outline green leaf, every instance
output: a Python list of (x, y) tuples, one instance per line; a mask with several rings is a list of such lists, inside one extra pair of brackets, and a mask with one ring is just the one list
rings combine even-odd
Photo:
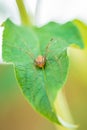
[[(3, 51), (2, 52), (3, 60), (7, 62), (11, 62), (14, 64), (15, 74), (16, 72), (16, 77), (18, 81), (23, 93), (27, 99), (34, 109), (46, 117), (53, 122), (60, 124), (62, 123), (58, 120), (54, 105), (58, 92), (63, 86), (66, 80), (68, 71), (69, 64), (69, 60), (67, 54), (67, 47), (71, 44), (75, 43), (81, 47), (83, 47), (83, 45), (79, 32), (75, 26), (70, 22), (66, 24), (62, 25), (60, 25), (56, 23), (50, 23), (40, 28), (31, 28), (27, 26), (18, 26), (14, 24), (9, 20), (8, 20), (3, 24), (5, 28), (3, 34), (3, 43), (2, 47)], [(41, 55), (46, 56), (46, 63), (45, 67), (41, 69), (41, 68), (35, 66), (34, 60), (36, 59), (38, 55)], [(49, 40), (53, 38), (53, 40)]]
[(87, 25), (84, 23), (76, 19), (77, 20), (73, 20), (73, 23), (76, 25), (80, 32), (84, 43), (85, 48), (87, 48)]
[[(49, 24), (42, 26), (44, 27), (39, 28), (35, 28), (35, 30), (40, 40), (40, 43), (41, 41), (43, 47), (41, 48), (44, 49), (44, 48), (51, 38), (58, 38), (60, 37), (65, 40), (68, 46), (72, 45), (70, 44), (75, 44), (81, 47), (82, 49), (84, 46), (84, 45), (83, 41), (81, 37), (81, 35), (76, 25), (74, 24), (72, 23), (74, 22), (69, 22), (64, 24), (60, 24), (52, 22), (48, 23)], [(64, 43), (64, 45), (63, 48), (65, 45)]]

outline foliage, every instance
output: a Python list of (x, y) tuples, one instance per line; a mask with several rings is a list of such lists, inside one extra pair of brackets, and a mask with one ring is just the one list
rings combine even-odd
[[(14, 68), (17, 80), (22, 91), (26, 98), (35, 110), (37, 111), (46, 117), (53, 122), (60, 124), (62, 123), (58, 120), (54, 104), (55, 101), (59, 90), (63, 87), (67, 77), (69, 65), (69, 58), (67, 52), (67, 48), (72, 45), (75, 44), (83, 48), (83, 42), (80, 33), (78, 29), (74, 24), (73, 22), (69, 22), (65, 24), (62, 25), (54, 22), (51, 22), (44, 26), (39, 28), (38, 27), (25, 25), (18, 26), (13, 23), (8, 19), (2, 24), (5, 28), (3, 34), (3, 43), (2, 47), (3, 51), (3, 60), (8, 63), (13, 63)], [(36, 59), (38, 55), (42, 55), (46, 57), (46, 64), (44, 68), (40, 68), (35, 66), (34, 60)]]

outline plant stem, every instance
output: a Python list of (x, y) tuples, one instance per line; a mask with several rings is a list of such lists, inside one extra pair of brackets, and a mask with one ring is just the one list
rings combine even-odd
[(23, 25), (27, 25), (31, 26), (32, 24), (31, 23), (31, 19), (27, 12), (23, 2), (23, 0), (16, 0), (17, 5), (19, 10), (21, 21), (21, 22)]
[(70, 125), (68, 126), (73, 127), (71, 128), (67, 128), (59, 126), (56, 126), (57, 130), (72, 130), (72, 129), (73, 128), (73, 130), (75, 130), (77, 129), (77, 126), (72, 124), (74, 124), (74, 122), (71, 115), (67, 101), (65, 96), (62, 90), (58, 93), (58, 97), (57, 100), (55, 104), (56, 104), (55, 107), (56, 105), (56, 110), (59, 116), (60, 114), (60, 117), (63, 117), (61, 118), (69, 124), (70, 122)]

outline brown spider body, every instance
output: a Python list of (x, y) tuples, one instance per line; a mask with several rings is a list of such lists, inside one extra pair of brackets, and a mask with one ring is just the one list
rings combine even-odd
[(40, 68), (44, 68), (46, 63), (46, 57), (41, 55), (40, 55), (34, 60), (36, 66)]

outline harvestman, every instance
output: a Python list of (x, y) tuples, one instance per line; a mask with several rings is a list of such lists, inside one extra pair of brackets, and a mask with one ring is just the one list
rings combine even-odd
[[(51, 53), (52, 55), (51, 54), (52, 59), (56, 60), (56, 63), (59, 65), (60, 69), (60, 76), (62, 80), (62, 71), (61, 73), (62, 69), (61, 62), (57, 56), (53, 56), (52, 58), (52, 56), (55, 51), (55, 49), (53, 49), (53, 47), (56, 48), (54, 46), (56, 45), (54, 43), (57, 42), (56, 44), (58, 43), (57, 40), (56, 40), (52, 38), (45, 48), (45, 52), (44, 55), (38, 55), (35, 59), (35, 57), (32, 53), (30, 49), (29, 49), (25, 40), (24, 39), (20, 39), (23, 41), (21, 41), (25, 46), (27, 49), (27, 50), (22, 49), (24, 48), (18, 47), (12, 44), (10, 46), (9, 44), (7, 45), (13, 48), (15, 48), (19, 50), (24, 53), (26, 53), (27, 56), (30, 56), (33, 62), (33, 64), (31, 63), (33, 66), (34, 64), (33, 68), (37, 74), (36, 67), (37, 67), (41, 69), (45, 69), (46, 63), (48, 64), (51, 70), (51, 72), (52, 70), (54, 74), (54, 69), (52, 68), (51, 63), (55, 62), (53, 61), (50, 62), (50, 60), (47, 56), (48, 52), (50, 56)], [(57, 82), (58, 82), (56, 75), (53, 75)], [(21, 70), (22, 72), (22, 67), (19, 63), (17, 66), (21, 66)], [(32, 98), (34, 98), (34, 94), (32, 94)], [(52, 45), (52, 50), (50, 50), (51, 45)], [(24, 73), (24, 69), (23, 67), (23, 71)], [(20, 57), (20, 56), (21, 55), (17, 56)], [(26, 70), (28, 69), (26, 68), (25, 68)], [(29, 89), (28, 87), (27, 89)], [(28, 68), (28, 65), (27, 66)], [(55, 66), (54, 67), (55, 69)]]
[[(44, 68), (46, 64), (46, 60), (47, 60), (46, 56), (49, 46), (51, 43), (48, 43), (47, 47), (46, 48), (46, 54), (44, 56), (40, 55), (34, 60), (35, 65), (40, 68)], [(54, 39), (49, 40), (52, 42), (53, 40)]]
[[(44, 69), (46, 65), (46, 61), (47, 63), (49, 59), (47, 59), (47, 55), (50, 51), (49, 48), (51, 45), (52, 44), (56, 42), (58, 40), (56, 40), (52, 38), (51, 39), (49, 43), (48, 43), (45, 49), (45, 54), (43, 55), (38, 55), (36, 59), (35, 60), (34, 56), (29, 48), (26, 50), (22, 49), (21, 47), (17, 47), (17, 46), (11, 44), (10, 46), (9, 44), (7, 45), (13, 48), (19, 49), (20, 51), (24, 52), (28, 55), (33, 59), (33, 62), (35, 66), (42, 69), (43, 67)], [(26, 41), (23, 39), (21, 39), (25, 46), (26, 48), (27, 46)], [(58, 60), (59, 60), (55, 55), (55, 61), (56, 59), (58, 63), (61, 68), (61, 65)], [(54, 45), (55, 47), (55, 44)], [(54, 51), (55, 51), (55, 50), (54, 49)], [(51, 53), (52, 53), (52, 52), (51, 51)]]

